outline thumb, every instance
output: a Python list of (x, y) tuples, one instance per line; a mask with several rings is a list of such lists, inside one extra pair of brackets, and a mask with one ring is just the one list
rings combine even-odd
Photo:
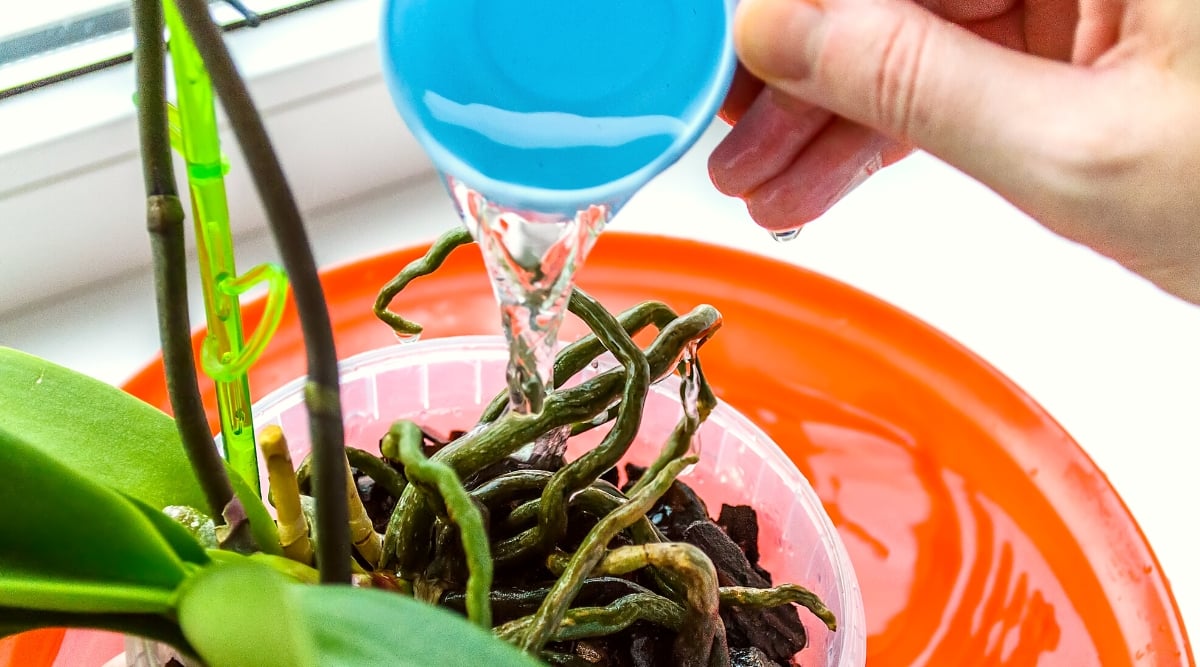
[(1080, 70), (1058, 62), (1031, 56), (998, 45), (937, 17), (910, 0), (743, 0), (738, 10), (735, 37), (745, 67), (775, 88), (929, 151), (1008, 196), (1028, 194), (1029, 170), (1050, 146), (1063, 146), (1080, 125), (1072, 112), (1094, 89)]

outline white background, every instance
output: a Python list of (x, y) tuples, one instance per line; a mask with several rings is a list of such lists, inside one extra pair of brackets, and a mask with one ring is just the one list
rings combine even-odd
[[(739, 202), (718, 195), (707, 181), (704, 160), (724, 129), (716, 125), (677, 166), (638, 195), (613, 223), (612, 229), (686, 236), (745, 249), (821, 271), (890, 301), (951, 335), (1008, 375), (1059, 420), (1104, 471), (1137, 518), (1163, 565), (1188, 625), (1200, 624), (1200, 542), (1196, 528), (1200, 497), (1200, 309), (1175, 300), (1103, 258), (1052, 235), (972, 181), (928, 156), (918, 155), (877, 175), (788, 245), (777, 244), (750, 222)], [(21, 167), (37, 147), (21, 144), (38, 129), (14, 134), (5, 113), (20, 111), (27, 122), (38, 114), (0, 102), (0, 283), (22, 286), (19, 294), (0, 286), (0, 342), (20, 348), (118, 384), (148, 361), (158, 346), (154, 307), (140, 220), (126, 218), (127, 231), (103, 231), (122, 241), (108, 246), (94, 238), (93, 220), (61, 211), (63, 197), (33, 191), (56, 179), (24, 183)], [(373, 141), (321, 143), (321, 131), (337, 121), (284, 119), (270, 126), (295, 180), (314, 184), (300, 192), (320, 263), (336, 263), (420, 241), (455, 223), (450, 205), (386, 104), (377, 75), (356, 70), (336, 75), (369, 82), (352, 89), (367, 116), (384, 119), (385, 127), (364, 129)], [(234, 197), (240, 267), (276, 257), (263, 231), (260, 211)], [(140, 182), (134, 165), (112, 176), (120, 190), (94, 194), (107, 206), (128, 200), (136, 213)], [(55, 166), (68, 173), (91, 147), (55, 137)], [(136, 138), (130, 118), (107, 127), (128, 160)], [(321, 11), (355, 9), (373, 17), (374, 2), (361, 0)], [(38, 292), (18, 278), (32, 267), (39, 271)], [(271, 78), (255, 89), (269, 98), (279, 81)], [(334, 155), (337, 143), (354, 145), (355, 156)], [(356, 38), (370, 40), (373, 29), (363, 28)], [(56, 267), (55, 252), (73, 259)], [(112, 75), (128, 86), (129, 73)], [(30, 192), (46, 198), (30, 204)], [(304, 106), (291, 101), (284, 113)], [(273, 53), (285, 47), (275, 37)], [(19, 185), (5, 189), (10, 176)]]

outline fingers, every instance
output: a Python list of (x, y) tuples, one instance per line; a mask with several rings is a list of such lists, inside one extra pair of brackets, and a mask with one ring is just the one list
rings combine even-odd
[(1200, 303), (1200, 237), (1196, 236), (1197, 199), (1180, 176), (1198, 173), (1193, 143), (1200, 78), (1200, 15), (1193, 0), (1080, 0), (1078, 15), (1069, 0), (1031, 0), (1009, 6), (1002, 0), (957, 0), (958, 4), (1004, 11), (975, 19), (965, 29), (938, 17), (920, 4), (945, 12), (953, 0), (741, 0), (734, 36), (746, 71), (763, 82), (771, 92), (758, 94), (710, 161), (710, 171), (721, 190), (741, 196), (758, 224), (773, 230), (794, 229), (819, 215), (876, 169), (906, 153), (910, 145), (918, 145), (984, 183), (1055, 232), (1096, 249), (1178, 295)]
[(781, 96), (768, 90), (761, 93), (709, 158), (710, 178), (720, 192), (733, 196), (743, 196), (788, 168), (800, 153), (833, 117), (830, 112), (803, 103), (781, 104)]
[(820, 8), (808, 0), (744, 0), (739, 9), (734, 32), (745, 67), (770, 85), (903, 141), (911, 141), (1001, 190), (1025, 185), (1005, 180), (1018, 179), (1033, 153), (1064, 127), (1071, 127), (1071, 115), (1056, 100), (1084, 94), (1083, 85), (1068, 65), (1013, 52), (943, 20), (907, 0), (825, 0)]
[(1094, 64), (1106, 52), (1117, 44), (1123, 15), (1123, 0), (1080, 0), (1079, 21), (1072, 50), (1071, 59), (1074, 63), (1087, 66)]
[(774, 230), (794, 229), (819, 216), (876, 170), (900, 160), (912, 152), (911, 146), (886, 139), (873, 130), (835, 117), (829, 112), (771, 90), (763, 90), (709, 158), (710, 177), (720, 192), (745, 199), (752, 217), (763, 227)]
[(730, 125), (736, 125), (763, 89), (763, 83), (751, 74), (739, 63), (736, 70), (726, 97), (717, 116)]
[(1021, 21), (1026, 44), (1024, 50), (1032, 54), (1061, 61), (1070, 61), (1073, 51), (1074, 37), (1080, 17), (1079, 6), (1080, 0), (1040, 0), (1024, 3)]
[(1007, 13), (1024, 1), (1022, 0), (917, 0), (917, 2), (939, 16), (957, 23), (966, 23), (983, 21), (997, 17)]
[(797, 155), (791, 164), (743, 196), (750, 214), (760, 226), (772, 230), (785, 230), (799, 227), (826, 212), (831, 206), (884, 165), (883, 154), (888, 153), (889, 158), (897, 159), (901, 152), (895, 142), (864, 126), (842, 119), (834, 119), (819, 132)]

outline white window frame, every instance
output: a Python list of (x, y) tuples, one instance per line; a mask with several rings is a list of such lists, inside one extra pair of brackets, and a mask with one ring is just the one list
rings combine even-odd
[[(150, 258), (146, 233), (135, 113), (133, 65), (125, 63), (0, 100), (0, 286), (0, 316), (148, 265)], [(427, 172), (433, 168), (394, 110), (381, 75), (377, 39), (382, 0), (339, 0), (282, 16), (255, 28), (230, 32), (227, 41), (264, 119), (302, 209), (312, 211)], [(236, 235), (254, 234), (266, 223), (234, 139), (223, 127), (222, 142), (232, 167), (227, 180), (232, 225)], [(181, 164), (176, 163), (181, 192), (187, 197)]]

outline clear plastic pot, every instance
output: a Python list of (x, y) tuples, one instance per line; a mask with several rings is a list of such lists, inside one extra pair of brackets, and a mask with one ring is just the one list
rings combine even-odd
[[(839, 620), (839, 630), (833, 634), (805, 613), (804, 621), (810, 636), (810, 646), (800, 653), (803, 664), (818, 667), (860, 667), (865, 664), (865, 627), (863, 605), (856, 577), (840, 538), (812, 488), (780, 448), (764, 432), (732, 408), (721, 403), (699, 430), (700, 462), (681, 476), (704, 500), (714, 515), (723, 503), (751, 505), (759, 516), (761, 563), (778, 583), (790, 582), (806, 586), (821, 596)], [(410, 418), (427, 427), (445, 432), (472, 427), (486, 404), (503, 388), (508, 351), (501, 337), (453, 337), (395, 345), (351, 357), (341, 363), (342, 401), (347, 444), (378, 453), (378, 442), (395, 419)], [(644, 465), (652, 461), (680, 417), (679, 379), (673, 376), (654, 386), (647, 400), (640, 432), (624, 461)], [(296, 461), (309, 451), (308, 417), (303, 402), (303, 377), (271, 393), (255, 405), (256, 429), (276, 423), (284, 430)], [(572, 441), (567, 458), (599, 439), (604, 430), (600, 429)], [(582, 380), (616, 365), (603, 359), (579, 375)]]

